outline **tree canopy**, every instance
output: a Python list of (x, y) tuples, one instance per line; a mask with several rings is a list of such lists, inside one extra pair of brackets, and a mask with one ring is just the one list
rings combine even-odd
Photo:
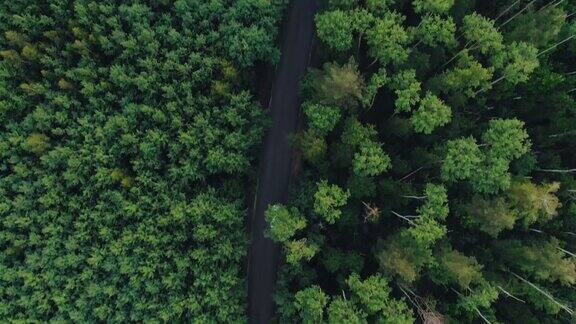
[(246, 297), (243, 260), (247, 250), (245, 190), (265, 125), (265, 114), (257, 100), (252, 72), (257, 64), (278, 62), (279, 52), (275, 44), (284, 1), (123, 1), (103, 0), (45, 1), (27, 0), (0, 2), (0, 319), (10, 322), (245, 322)]
[(318, 295), (314, 308), (315, 322), (340, 323), (497, 323), (567, 323), (575, 321), (575, 292), (576, 166), (576, 97), (574, 4), (564, 1), (549, 2), (420, 0), (329, 1), (315, 17), (319, 42), (313, 66), (301, 86), (305, 112), (315, 105), (326, 106), (321, 118), (307, 111), (301, 137), (312, 132), (322, 151), (314, 161), (306, 157), (312, 145), (297, 142), (295, 148), (305, 155), (287, 205), (298, 209), (308, 224), (293, 237), (314, 246), (314, 256), (281, 266), (276, 296), (279, 322), (296, 322), (309, 319), (295, 296)]

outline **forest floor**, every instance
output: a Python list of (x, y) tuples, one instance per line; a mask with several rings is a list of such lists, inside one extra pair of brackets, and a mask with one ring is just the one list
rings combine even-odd
[(289, 141), (289, 136), (297, 130), (300, 107), (300, 91), (299, 82), (304, 75), (309, 62), (314, 35), (314, 16), (317, 9), (316, 0), (294, 0), (290, 7), (283, 33), (282, 54), (280, 62), (276, 72), (269, 109), (273, 122), (265, 137), (253, 217), (251, 221), (251, 244), (249, 253), (248, 276), (248, 315), (251, 323), (271, 323), (274, 307), (273, 296), (279, 257), (279, 247), (271, 240), (264, 236), (264, 232), (267, 226), (265, 219), (265, 211), (270, 204), (286, 202), (288, 195), (288, 188), (292, 169), (291, 164), (293, 155), (293, 151)]

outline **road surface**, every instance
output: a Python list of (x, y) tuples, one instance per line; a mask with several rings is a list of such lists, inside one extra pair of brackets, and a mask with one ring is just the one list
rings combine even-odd
[(287, 23), (283, 34), (282, 55), (276, 74), (272, 92), (269, 110), (273, 120), (273, 124), (265, 137), (253, 218), (251, 226), (251, 244), (249, 253), (248, 274), (248, 315), (250, 323), (270, 323), (273, 315), (274, 307), (273, 296), (279, 256), (279, 247), (263, 235), (267, 226), (264, 216), (265, 211), (270, 204), (286, 202), (288, 195), (288, 188), (291, 171), (291, 160), (293, 152), (289, 144), (289, 135), (297, 131), (298, 117), (300, 108), (299, 87), (299, 82), (305, 73), (309, 60), (314, 34), (314, 15), (317, 9), (316, 0), (293, 0), (291, 4)]

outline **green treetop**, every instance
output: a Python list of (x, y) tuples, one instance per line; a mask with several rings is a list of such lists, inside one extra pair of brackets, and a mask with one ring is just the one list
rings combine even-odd
[(327, 181), (322, 181), (317, 184), (317, 190), (314, 196), (314, 209), (315, 213), (323, 217), (330, 225), (340, 218), (342, 212), (338, 209), (345, 205), (350, 195), (349, 191), (345, 191), (336, 185), (329, 185)]
[(428, 217), (422, 217), (420, 216), (413, 222), (411, 227), (407, 229), (407, 233), (409, 233), (413, 238), (415, 242), (423, 248), (428, 248), (440, 239), (446, 235), (447, 231), (446, 226), (440, 223), (436, 220), (432, 218)]
[(524, 122), (517, 119), (495, 119), (490, 121), (488, 130), (483, 134), (482, 139), (484, 143), (489, 145), (489, 154), (492, 156), (509, 160), (518, 158), (529, 151), (531, 144), (527, 133), (524, 128)]
[[(501, 79), (504, 79), (512, 84), (517, 84), (521, 82), (526, 82), (529, 78), (532, 72), (539, 66), (538, 53), (538, 49), (532, 45), (524, 42), (514, 42), (511, 44), (506, 46), (505, 50), (494, 56), (494, 66), (498, 68), (502, 68), (502, 75)], [(493, 82), (499, 82), (497, 80)]]
[(360, 176), (376, 176), (388, 170), (391, 166), (391, 159), (378, 144), (370, 142), (361, 147), (359, 152), (354, 155), (353, 166), (354, 173)]
[(478, 92), (488, 90), (492, 88), (491, 80), (493, 76), (494, 68), (490, 67), (486, 68), (465, 50), (459, 57), (456, 65), (453, 69), (449, 70), (442, 75), (442, 82), (443, 88), (441, 89), (444, 93), (448, 93), (453, 96), (455, 101), (462, 105), (466, 99), (475, 97)]
[(368, 315), (361, 310), (352, 302), (340, 296), (338, 296), (332, 300), (328, 308), (328, 323), (333, 324), (345, 323), (356, 324), (360, 324), (367, 323), (366, 317)]
[(435, 46), (442, 45), (451, 48), (457, 44), (455, 37), (456, 29), (456, 25), (451, 17), (445, 18), (438, 15), (427, 15), (423, 17), (421, 22), (415, 30), (415, 38), (419, 40), (422, 43), (429, 46)]
[(418, 208), (417, 211), (421, 217), (425, 217), (438, 219), (443, 220), (447, 217), (449, 212), (448, 201), (448, 196), (445, 186), (428, 183), (426, 186), (424, 191), (426, 199), (425, 203)]
[(448, 247), (440, 249), (436, 258), (439, 261), (433, 271), (433, 280), (444, 285), (457, 284), (463, 289), (469, 288), (471, 284), (481, 282), (483, 278), (481, 271), (483, 267), (474, 257), (469, 257), (456, 250), (454, 250)]
[(295, 295), (295, 299), (294, 303), (295, 307), (300, 313), (300, 315), (304, 323), (318, 323), (322, 321), (324, 316), (324, 310), (328, 302), (328, 297), (319, 286), (315, 285), (299, 291)]
[(387, 65), (388, 63), (399, 64), (404, 62), (408, 59), (409, 49), (406, 47), (410, 40), (410, 36), (403, 26), (405, 17), (395, 12), (387, 12), (382, 18), (377, 20), (375, 26), (366, 33), (368, 44), (370, 48), (370, 55), (380, 62), (381, 65)]
[(478, 193), (494, 194), (509, 188), (511, 181), (511, 176), (509, 172), (509, 161), (503, 158), (490, 156), (484, 156), (484, 159), (478, 169), (473, 172), (469, 180), (474, 191)]
[(390, 6), (396, 3), (397, 0), (366, 0), (366, 6), (369, 11), (375, 14), (380, 15), (388, 11)]
[(363, 97), (362, 102), (364, 108), (371, 108), (374, 102), (374, 100), (377, 94), (379, 89), (386, 84), (389, 80), (385, 69), (381, 68), (375, 73), (371, 77), (365, 88)]
[(397, 98), (395, 102), (395, 111), (398, 112), (404, 111), (409, 112), (412, 108), (415, 105), (419, 102), (420, 98), (421, 83), (416, 79), (416, 75), (415, 70), (404, 70), (394, 76), (392, 82), (392, 87), (395, 91)]
[(513, 228), (516, 221), (519, 217), (518, 212), (510, 207), (508, 203), (503, 198), (489, 199), (482, 198), (481, 196), (474, 196), (472, 200), (467, 205), (463, 206), (463, 210), (467, 223), (474, 226), (493, 237), (497, 237), (502, 231)]
[[(479, 321), (481, 320), (477, 315), (482, 314), (479, 309), (487, 309), (498, 299), (499, 295), (499, 290), (488, 282), (483, 279), (480, 284), (472, 290), (468, 290), (468, 293), (464, 295), (464, 294), (459, 293), (459, 299), (456, 307), (463, 309), (470, 314)], [(481, 315), (481, 317), (485, 317), (485, 315)]]
[(512, 204), (516, 207), (526, 226), (538, 222), (543, 223), (550, 220), (558, 215), (558, 210), (562, 205), (559, 199), (555, 194), (560, 188), (560, 183), (556, 182), (545, 184), (539, 186), (529, 181), (515, 181), (511, 186), (508, 192), (508, 196)]
[(265, 218), (269, 225), (269, 230), (267, 230), (267, 235), (275, 241), (280, 242), (284, 242), (292, 238), (297, 231), (306, 227), (306, 220), (301, 216), (296, 208), (289, 209), (282, 205), (270, 205), (265, 214)]
[(286, 242), (284, 246), (286, 254), (286, 260), (289, 264), (294, 265), (298, 264), (302, 260), (310, 261), (318, 252), (320, 248), (318, 245), (313, 242), (308, 242), (307, 238), (303, 238), (298, 240), (291, 240)]
[(429, 91), (421, 101), (419, 107), (413, 115), (411, 119), (411, 122), (416, 132), (427, 134), (431, 134), (434, 129), (438, 127), (443, 126), (450, 122), (452, 115), (451, 109), (441, 100), (436, 96)]
[(381, 319), (388, 323), (414, 323), (413, 313), (404, 301), (395, 299), (390, 296), (391, 292), (387, 279), (380, 274), (375, 275), (368, 277), (363, 282), (357, 274), (352, 274), (346, 281), (347, 285), (353, 293), (352, 299), (357, 299), (362, 308), (370, 315), (380, 313)]
[(371, 28), (375, 20), (375, 18), (370, 11), (363, 9), (356, 9), (351, 13), (352, 21), (352, 28), (361, 35), (365, 33), (369, 29)]
[(472, 14), (465, 16), (463, 20), (463, 33), (466, 40), (469, 43), (470, 49), (477, 49), (484, 54), (494, 54), (499, 52), (504, 49), (503, 40), (503, 36), (495, 25), (494, 21), (484, 17), (476, 13), (472, 13)]
[(446, 13), (454, 4), (454, 0), (413, 0), (414, 10), (418, 13), (428, 12), (429, 13)]
[(470, 137), (447, 141), (447, 154), (442, 166), (442, 178), (449, 181), (454, 181), (468, 179), (474, 175), (482, 162), (483, 158), (483, 155), (474, 138)]
[(293, 139), (293, 142), (296, 147), (301, 150), (302, 154), (304, 160), (308, 161), (314, 164), (318, 164), (322, 162), (327, 151), (327, 145), (326, 141), (323, 137), (319, 136), (312, 130), (308, 130), (301, 133), (296, 134)]
[(419, 278), (422, 268), (433, 261), (432, 253), (428, 246), (419, 243), (411, 234), (406, 231), (401, 231), (388, 239), (385, 244), (385, 248), (378, 252), (376, 256), (381, 267), (390, 274), (398, 276), (407, 282), (413, 282)]
[(318, 104), (306, 103), (304, 106), (304, 112), (306, 116), (309, 126), (312, 131), (320, 136), (324, 136), (333, 130), (335, 126), (341, 118), (341, 112), (340, 108)]
[(357, 118), (351, 117), (346, 122), (342, 133), (341, 138), (342, 143), (352, 147), (356, 148), (360, 147), (366, 143), (374, 142), (377, 136), (377, 132), (373, 125), (365, 125), (360, 122)]
[(534, 241), (528, 244), (524, 244), (517, 240), (504, 240), (496, 242), (497, 249), (495, 249), (500, 258), (513, 269), (517, 269), (532, 276), (537, 279), (551, 282), (558, 281), (562, 284), (568, 286), (576, 283), (576, 260), (570, 257), (566, 258), (565, 252), (562, 251), (560, 243), (557, 239), (553, 238), (549, 241)]
[(321, 71), (316, 71), (311, 83), (313, 94), (315, 101), (324, 105), (351, 108), (356, 106), (361, 102), (364, 91), (364, 81), (358, 70), (358, 66), (352, 58), (348, 63), (341, 65), (333, 63), (326, 63)]
[(563, 8), (559, 6), (548, 6), (542, 10), (532, 11), (519, 16), (512, 22), (513, 26), (507, 36), (507, 38), (516, 41), (521, 41), (529, 43), (539, 48), (544, 48), (556, 40), (562, 29), (566, 21), (567, 15)]
[(332, 49), (338, 51), (347, 51), (353, 46), (353, 31), (352, 20), (348, 12), (337, 10), (332, 11), (328, 11), (317, 15), (315, 20), (318, 37)]

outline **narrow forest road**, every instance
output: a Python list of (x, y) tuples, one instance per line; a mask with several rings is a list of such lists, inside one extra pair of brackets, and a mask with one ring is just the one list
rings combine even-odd
[(274, 288), (277, 275), (277, 267), (279, 256), (279, 247), (272, 241), (264, 236), (264, 232), (267, 226), (264, 214), (270, 204), (286, 202), (288, 195), (288, 188), (291, 172), (291, 163), (293, 152), (289, 144), (289, 135), (297, 131), (298, 117), (300, 108), (299, 87), (299, 82), (304, 75), (308, 64), (312, 46), (314, 31), (314, 16), (317, 9), (316, 0), (292, 0), (288, 20), (285, 26), (281, 60), (277, 69), (273, 86), (269, 110), (274, 122), (266, 135), (261, 159), (260, 172), (256, 197), (254, 213), (251, 226), (251, 244), (249, 253), (248, 276), (248, 314), (250, 323), (270, 323), (273, 315), (274, 306), (273, 297)]

